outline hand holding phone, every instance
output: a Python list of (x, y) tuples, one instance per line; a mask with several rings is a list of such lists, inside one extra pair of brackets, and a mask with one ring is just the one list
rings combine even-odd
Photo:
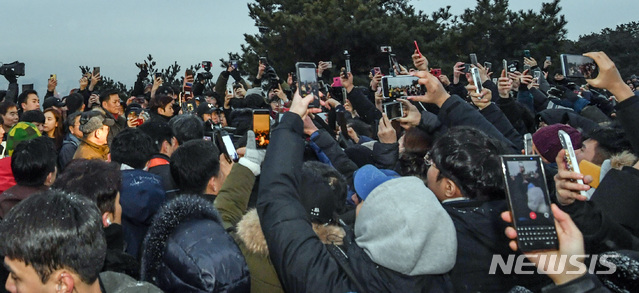
[(256, 145), (258, 149), (266, 149), (269, 143), (270, 137), (270, 115), (269, 110), (261, 109), (254, 109), (253, 112), (253, 131), (255, 134), (255, 139)]
[[(566, 166), (571, 172), (581, 173), (580, 170), (578, 161), (569, 135), (563, 130), (558, 130), (558, 134), (562, 147), (565, 151), (565, 156)], [(580, 191), (581, 195), (589, 199), (588, 194), (584, 191)], [(576, 179), (577, 183), (584, 184), (583, 179)]]
[[(475, 90), (477, 94), (481, 94), (483, 87), (482, 85), (480, 73), (478, 68), (476, 67), (472, 67), (471, 70), (472, 79), (474, 84), (476, 88), (476, 90)], [(478, 98), (481, 99), (481, 97)]]
[(417, 52), (418, 53), (420, 58), (423, 57), (422, 53), (420, 51), (416, 40), (414, 40), (415, 47)]

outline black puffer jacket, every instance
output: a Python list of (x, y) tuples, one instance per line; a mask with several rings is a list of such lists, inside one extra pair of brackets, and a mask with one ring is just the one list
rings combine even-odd
[(250, 278), (248, 268), (244, 258), (231, 236), (227, 234), (222, 225), (222, 220), (211, 202), (196, 196), (184, 195), (171, 201), (163, 207), (156, 216), (145, 239), (142, 261), (142, 279), (154, 284), (166, 292), (250, 292)]

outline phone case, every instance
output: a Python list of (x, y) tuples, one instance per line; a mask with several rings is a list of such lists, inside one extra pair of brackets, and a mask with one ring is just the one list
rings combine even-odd
[[(558, 134), (562, 147), (566, 152), (566, 161), (569, 169), (577, 173), (581, 173), (579, 166), (570, 137), (565, 131), (559, 129)], [(585, 191), (580, 191), (580, 194), (590, 199), (588, 195)], [(580, 184), (584, 184), (582, 179), (575, 180)]]
[(601, 167), (597, 165), (586, 160), (582, 160), (579, 164), (579, 167), (582, 172), (580, 172), (584, 175), (590, 175), (593, 179), (594, 180), (588, 184), (592, 187), (595, 188), (599, 187), (600, 181), (600, 177)]
[(480, 73), (478, 68), (477, 67), (473, 67), (472, 69), (471, 67), (471, 72), (474, 84), (475, 84), (476, 88), (476, 93), (480, 94), (482, 91), (483, 87), (481, 81)]

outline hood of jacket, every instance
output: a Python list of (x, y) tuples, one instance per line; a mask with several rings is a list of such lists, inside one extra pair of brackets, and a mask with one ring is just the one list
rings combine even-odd
[[(265, 237), (264, 236), (256, 209), (251, 209), (245, 214), (237, 225), (237, 235), (238, 237), (250, 252), (264, 256), (268, 256), (269, 252)], [(325, 225), (313, 223), (313, 230), (324, 244), (329, 244), (342, 245), (345, 232), (342, 227), (334, 225)]]
[(182, 195), (163, 206), (154, 219), (145, 239), (144, 244), (145, 249), (142, 255), (142, 279), (150, 282), (167, 292), (249, 292), (250, 279), (247, 265), (241, 252), (231, 237), (223, 228), (221, 218), (211, 203), (199, 197), (191, 195)]
[(375, 263), (409, 276), (432, 274), (442, 274), (451, 270), (455, 264), (457, 248), (457, 241), (455, 227), (450, 217), (438, 201), (433, 192), (426, 187), (421, 179), (412, 176), (389, 180), (378, 186), (371, 192), (362, 205), (354, 226), (355, 241)]

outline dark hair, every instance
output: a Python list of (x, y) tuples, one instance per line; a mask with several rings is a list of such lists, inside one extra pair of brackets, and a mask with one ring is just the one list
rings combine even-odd
[(610, 158), (613, 154), (618, 154), (624, 151), (632, 151), (632, 147), (628, 139), (626, 138), (625, 133), (622, 129), (601, 127), (592, 130), (583, 137), (583, 140), (591, 139), (597, 141), (596, 161), (601, 161), (599, 162), (592, 162), (600, 164), (606, 159)]
[(105, 260), (106, 250), (106, 239), (102, 228), (100, 214), (95, 204), (86, 198), (56, 190), (49, 190), (32, 195), (22, 201), (11, 210), (0, 225), (0, 235), (6, 235), (0, 238), (0, 250), (8, 258), (21, 261), (33, 267), (43, 283), (47, 282), (51, 274), (58, 269), (68, 269), (78, 274), (81, 280), (87, 284), (93, 284), (97, 279)]
[(433, 145), (433, 137), (429, 134), (417, 128), (410, 128), (404, 133), (403, 141), (404, 151), (399, 154), (397, 172), (403, 176), (415, 176), (423, 180), (426, 185), (427, 182), (427, 174), (429, 167), (428, 165), (424, 164), (424, 157)]
[(188, 141), (198, 139), (203, 139), (204, 133), (204, 124), (202, 120), (196, 116), (187, 114), (184, 114), (173, 117), (169, 122), (173, 132), (179, 144), (181, 145)]
[(164, 109), (167, 105), (173, 102), (173, 97), (168, 95), (162, 94), (160, 94), (153, 97), (150, 101), (148, 106), (150, 111), (156, 113), (158, 113), (158, 109), (160, 108)]
[(106, 101), (108, 101), (110, 96), (115, 94), (118, 95), (118, 100), (119, 98), (119, 91), (116, 89), (111, 89), (105, 91), (100, 94), (99, 99), (100, 106), (102, 106), (102, 103)]
[(3, 100), (5, 101), (0, 102), (0, 115), (6, 115), (8, 111), (9, 108), (15, 107), (17, 108), (16, 104), (14, 102), (7, 100)]
[(447, 178), (452, 180), (460, 189), (463, 196), (473, 199), (483, 200), (490, 199), (504, 199), (504, 186), (499, 155), (504, 152), (500, 144), (481, 131), (470, 127), (453, 127), (445, 135), (437, 139), (431, 151), (431, 158), (435, 166), (440, 172), (437, 179)]
[(215, 145), (211, 142), (200, 139), (189, 141), (180, 146), (172, 155), (170, 161), (170, 168), (171, 174), (177, 186), (182, 194), (191, 193), (200, 194), (204, 192), (209, 181), (213, 177), (218, 175), (220, 167), (219, 156), (219, 151)]
[(67, 113), (74, 113), (80, 109), (84, 103), (84, 97), (80, 94), (78, 93), (74, 93), (69, 95), (64, 98), (66, 103), (67, 109), (68, 109)]
[(110, 147), (111, 155), (111, 159), (116, 162), (126, 164), (135, 169), (143, 169), (155, 151), (154, 144), (152, 138), (142, 131), (135, 128), (126, 128), (115, 136)]
[[(58, 125), (55, 127), (54, 131), (54, 135), (53, 139), (56, 147), (56, 151), (60, 149), (62, 145), (64, 137), (64, 122), (62, 118), (62, 116), (59, 110), (52, 108), (48, 108), (44, 110), (43, 114), (49, 112), (53, 113), (55, 119)], [(45, 116), (45, 120), (46, 122), (46, 118)]]
[(303, 164), (302, 172), (306, 173), (308, 176), (312, 176), (322, 178), (325, 184), (330, 185), (335, 204), (335, 211), (338, 215), (347, 212), (346, 204), (347, 190), (347, 183), (345, 177), (333, 167), (327, 164), (317, 161), (308, 161)]
[(17, 101), (18, 108), (21, 109), (21, 104), (25, 102), (29, 94), (36, 94), (37, 96), (37, 92), (36, 91), (31, 89), (32, 90), (26, 90), (21, 93), (18, 97)]
[(155, 152), (160, 152), (163, 141), (167, 141), (170, 145), (172, 143), (173, 131), (167, 122), (163, 121), (160, 119), (153, 119), (147, 122), (136, 128), (139, 129), (151, 137), (155, 146)]
[(34, 123), (32, 122), (40, 123), (44, 123), (45, 119), (43, 112), (39, 110), (31, 110), (23, 113), (20, 117), (20, 122), (29, 122)]
[(75, 159), (70, 162), (65, 168), (64, 172), (58, 177), (52, 187), (53, 188), (85, 196), (97, 204), (101, 214), (108, 212), (115, 213), (115, 200), (120, 189), (121, 183), (121, 175), (117, 163), (109, 163), (99, 160)]
[(77, 117), (81, 116), (82, 112), (73, 112), (67, 116), (67, 118), (64, 122), (64, 130), (65, 134), (70, 133), (70, 128), (74, 126), (75, 120)]
[(362, 136), (372, 137), (372, 131), (371, 126), (362, 121), (358, 119), (350, 119), (347, 121), (347, 125), (351, 127), (357, 134), (357, 135)]
[(45, 182), (48, 174), (55, 171), (57, 158), (55, 148), (52, 139), (43, 136), (32, 139), (23, 141), (16, 146), (12, 155), (11, 166), (16, 183), (22, 186), (42, 186)]

